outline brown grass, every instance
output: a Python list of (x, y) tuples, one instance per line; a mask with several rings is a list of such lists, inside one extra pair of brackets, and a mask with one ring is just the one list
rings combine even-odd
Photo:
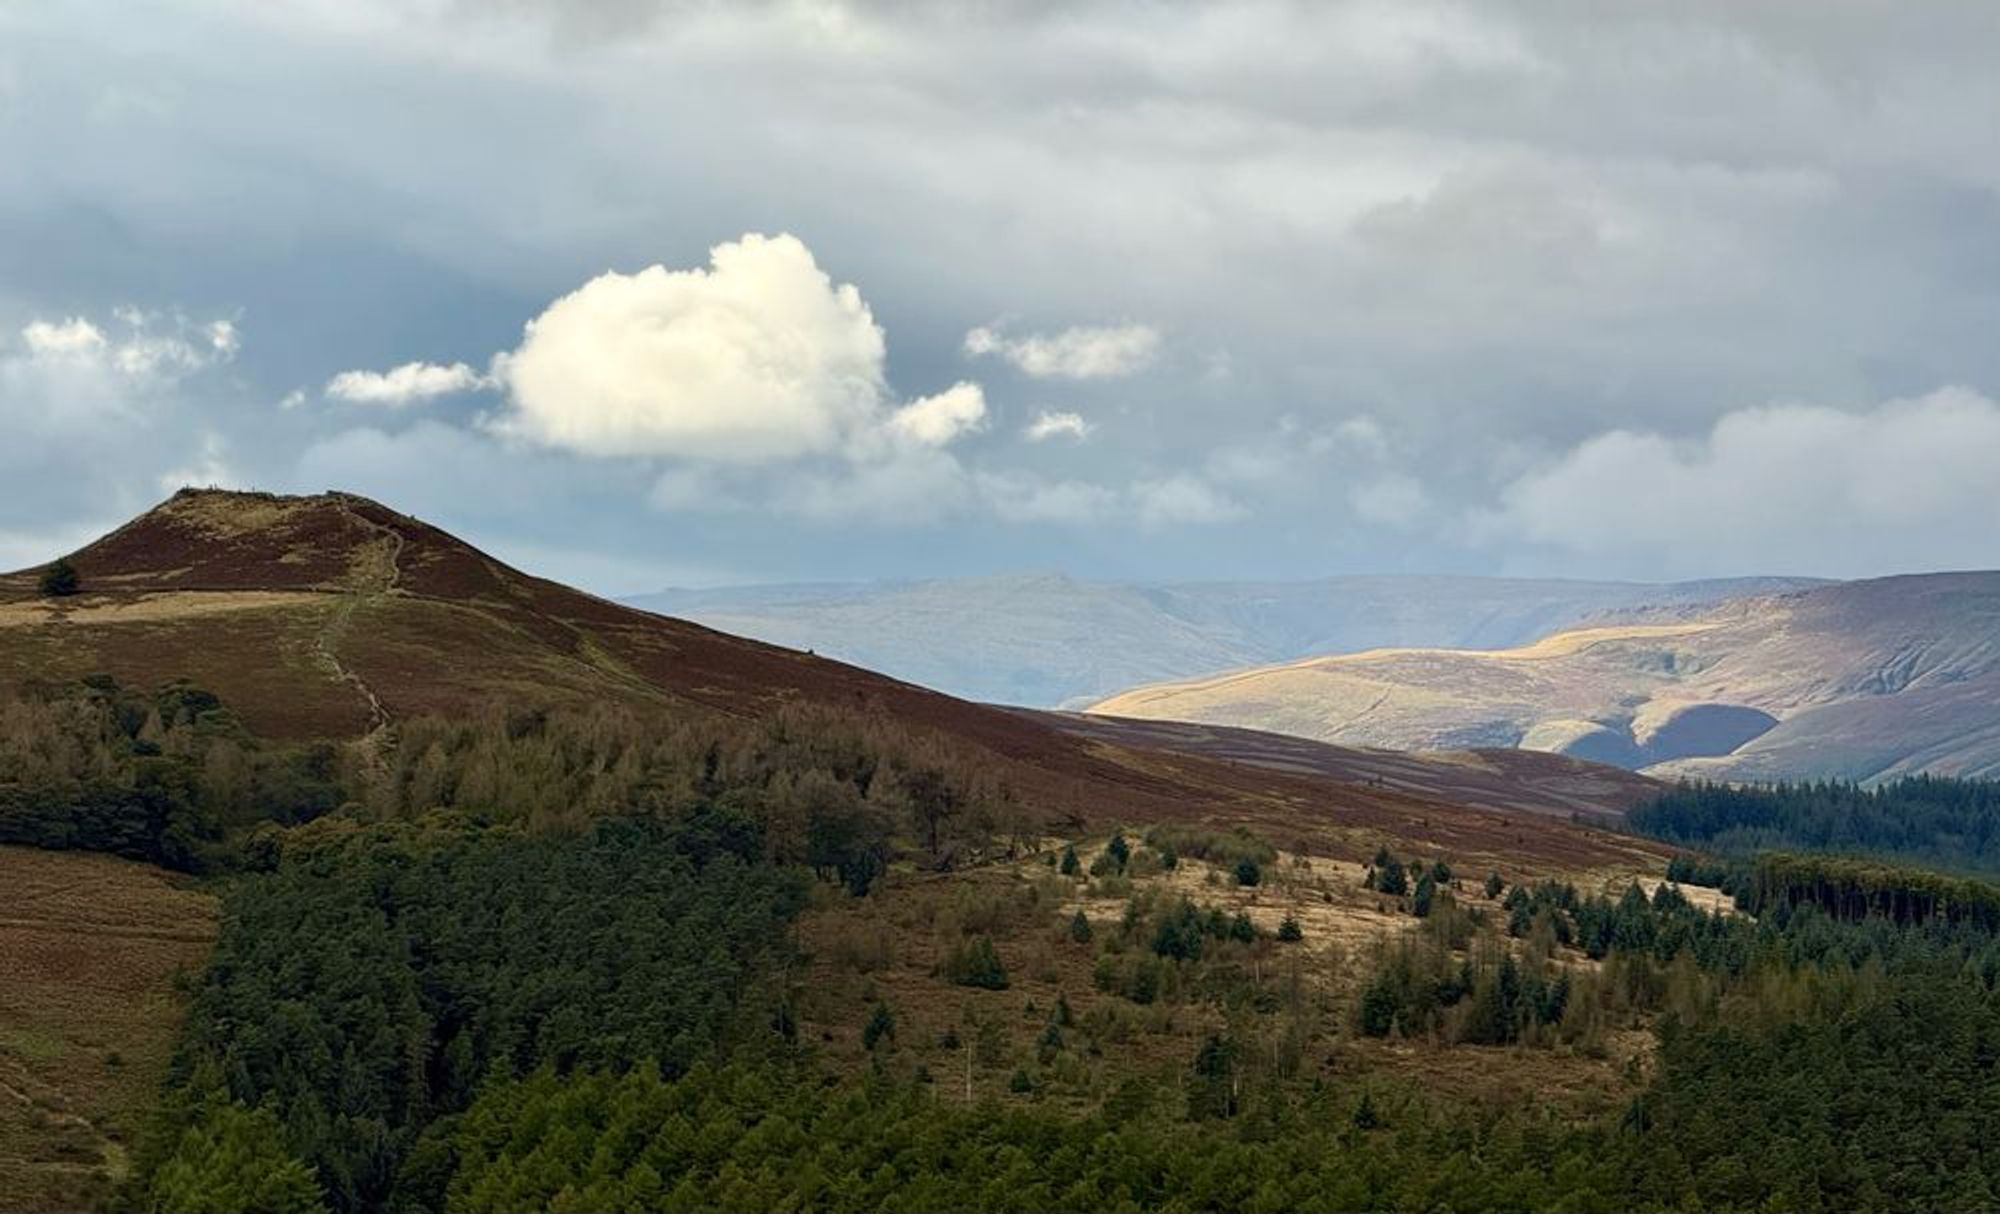
[[(895, 1044), (874, 1056), (895, 1073), (929, 1072), (940, 1099), (965, 1100), (969, 1061), (972, 1095), (1090, 1109), (1131, 1076), (1155, 1076), (1172, 1093), (1207, 1034), (1224, 1029), (1227, 1015), (1212, 1003), (1139, 1005), (1093, 988), (1092, 969), (1132, 896), (1190, 900), (1247, 914), (1271, 938), (1287, 914), (1300, 921), (1305, 939), (1286, 945), (1269, 938), (1239, 954), (1242, 965), (1274, 988), (1296, 981), (1303, 992), (1298, 1013), (1309, 1026), (1298, 1077), (1390, 1091), (1406, 1085), (1478, 1104), (1534, 1104), (1586, 1118), (1631, 1098), (1650, 1065), (1654, 1041), (1648, 1031), (1614, 1030), (1598, 1055), (1559, 1048), (1487, 1047), (1365, 1038), (1352, 1031), (1352, 1012), (1373, 946), (1419, 926), (1398, 902), (1362, 887), (1363, 865), (1348, 859), (1281, 851), (1258, 887), (1238, 887), (1224, 868), (1183, 856), (1178, 869), (1109, 882), (1060, 877), (1039, 858), (938, 877), (902, 874), (866, 900), (826, 893), (800, 924), (809, 963), (801, 976), (801, 1033), (838, 1069), (858, 1074), (873, 1065), (861, 1032), (878, 1000), (897, 1017)], [(952, 985), (937, 972), (951, 944), (973, 929), (991, 935), (1008, 970), (1009, 988), (998, 992)], [(1101, 1031), (1069, 1030), (1064, 1061), (1045, 1066), (1035, 1048), (1059, 993), (1080, 1024), (1092, 1020)], [(1543, 868), (1528, 878), (1561, 877), (1591, 889), (1615, 887), (1645, 874), (1642, 869), (1616, 866), (1574, 869)], [(1471, 870), (1455, 855), (1440, 852), (1455, 868), (1454, 896), (1461, 905), (1503, 913), (1480, 889), (1488, 869)], [(1071, 941), (1066, 926), (1080, 907), (1096, 932), (1088, 945)], [(1032, 1096), (1009, 1093), (1007, 1079), (1019, 1067), (1042, 1084)], [(1077, 846), (1086, 865), (1106, 840), (1098, 837)], [(1268, 1031), (1292, 1013), (1282, 1010), (1258, 1018)], [(984, 1024), (990, 1050), (967, 1049)], [(1148, 944), (1139, 939), (1122, 956), (1143, 956)], [(1503, 866), (1511, 882), (1525, 875)]]
[(140, 1117), (156, 1095), (183, 1009), (174, 976), (200, 968), (215, 938), (215, 901), (164, 870), (100, 855), (0, 847), (0, 1025), (0, 1212), (87, 1209), (98, 1203), (126, 1167), (126, 1151)]

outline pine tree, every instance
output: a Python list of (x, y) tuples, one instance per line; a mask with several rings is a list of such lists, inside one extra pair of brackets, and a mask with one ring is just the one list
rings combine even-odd
[(895, 1017), (885, 1003), (877, 1002), (862, 1032), (862, 1041), (865, 1048), (872, 1052), (885, 1038), (893, 1042), (896, 1031)]
[(1093, 930), (1089, 918), (1083, 910), (1080, 908), (1074, 912), (1069, 925), (1069, 936), (1075, 942), (1081, 944), (1089, 943), (1093, 936)]
[(1081, 867), (1074, 845), (1065, 845), (1061, 858), (1059, 869), (1060, 873), (1065, 876), (1073, 876), (1077, 875)]

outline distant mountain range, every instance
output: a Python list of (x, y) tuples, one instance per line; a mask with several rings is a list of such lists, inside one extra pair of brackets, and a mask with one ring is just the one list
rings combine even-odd
[(1355, 746), (1426, 748), (1509, 746), (1551, 751), (1668, 776), (1756, 779), (1830, 777), (1875, 780), (1918, 771), (2000, 777), (2000, 572), (1918, 575), (1833, 584), (1700, 606), (1653, 606), (1557, 631), (1531, 644), (1480, 651), (1406, 647), (1331, 655), (1133, 689), (1093, 705), (1094, 713), (1248, 727)]
[(627, 599), (631, 605), (734, 633), (847, 661), (965, 698), (1035, 707), (1079, 706), (1135, 685), (1323, 654), (1388, 646), (1502, 648), (1516, 645), (1595, 616), (1642, 606), (1682, 607), (1821, 584), (1805, 579), (1753, 578), (1669, 584), (1436, 576), (1347, 576), (1295, 582), (1108, 583), (1045, 575), (887, 583), (779, 585), (667, 592)]

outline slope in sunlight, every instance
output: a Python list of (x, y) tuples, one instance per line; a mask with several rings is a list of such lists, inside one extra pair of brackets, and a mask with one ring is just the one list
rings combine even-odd
[(754, 586), (662, 593), (629, 599), (632, 604), (771, 642), (812, 649), (963, 697), (1028, 706), (1071, 708), (1134, 685), (1319, 654), (1386, 646), (1501, 647), (1518, 644), (1592, 616), (1642, 605), (1687, 605), (1812, 586), (1809, 579), (1753, 578), (1668, 584), (1414, 575), (1346, 576), (1291, 582), (1108, 583), (1049, 574), (930, 580), (904, 583)]
[(1396, 649), (1338, 655), (1135, 689), (1103, 700), (1090, 711), (1118, 716), (1173, 719), (1265, 729), (1346, 744), (1400, 747), (1513, 746), (1558, 752), (1666, 775), (1690, 774), (1730, 779), (1809, 777), (1877, 779), (1920, 770), (1973, 777), (2000, 772), (2000, 573), (1953, 573), (1876, 579), (1723, 603), (1710, 608), (1643, 611), (1552, 634), (1530, 645), (1491, 651)]

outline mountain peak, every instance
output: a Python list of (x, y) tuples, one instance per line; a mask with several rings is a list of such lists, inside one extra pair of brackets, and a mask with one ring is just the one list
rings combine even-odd
[[(134, 595), (176, 591), (330, 591), (423, 589), (449, 598), (489, 590), (502, 566), (462, 541), (361, 495), (337, 491), (296, 496), (258, 491), (187, 488), (69, 556), (80, 573), (85, 595)], [(19, 574), (0, 580), (0, 588), (13, 589), (23, 581)], [(418, 583), (403, 580), (414, 571)]]

